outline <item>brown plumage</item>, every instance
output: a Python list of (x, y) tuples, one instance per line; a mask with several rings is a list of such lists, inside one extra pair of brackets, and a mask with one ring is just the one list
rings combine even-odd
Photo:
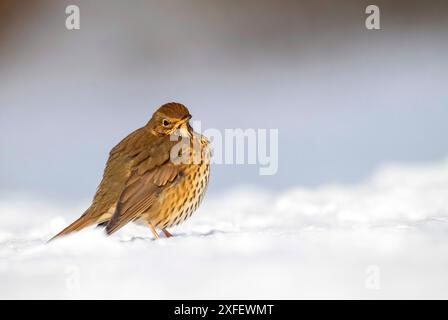
[[(106, 225), (106, 233), (110, 235), (132, 221), (142, 222), (148, 225), (156, 238), (158, 238), (155, 228), (161, 229), (167, 237), (172, 235), (165, 229), (175, 225), (187, 219), (199, 205), (207, 188), (210, 168), (209, 163), (210, 157), (208, 141), (202, 136), (194, 132), (188, 122), (191, 117), (187, 108), (181, 104), (175, 103), (169, 103), (160, 107), (153, 115), (147, 125), (130, 134), (111, 150), (102, 179), (90, 207), (85, 211), (81, 217), (50, 240), (95, 224)], [(181, 156), (184, 161), (173, 160), (173, 156)], [(185, 148), (179, 148), (180, 140), (184, 141)], [(176, 135), (183, 139), (169, 138)]]

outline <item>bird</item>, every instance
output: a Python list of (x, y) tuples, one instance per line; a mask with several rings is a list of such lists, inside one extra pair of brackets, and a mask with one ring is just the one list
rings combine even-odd
[(148, 226), (155, 239), (159, 239), (158, 228), (168, 238), (173, 236), (167, 229), (177, 225), (189, 218), (199, 206), (204, 197), (209, 182), (210, 172), (210, 144), (206, 137), (194, 131), (189, 122), (192, 117), (187, 107), (177, 102), (171, 102), (163, 105), (155, 111), (147, 124), (128, 135), (111, 150), (104, 171), (102, 179), (97, 189), (90, 207), (75, 221), (53, 237), (49, 241), (93, 225), (104, 227), (107, 235), (111, 235), (129, 223), (134, 222)]

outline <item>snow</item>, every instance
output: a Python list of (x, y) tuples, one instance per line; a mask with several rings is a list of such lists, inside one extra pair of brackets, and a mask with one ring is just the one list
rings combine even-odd
[(448, 161), (420, 165), (391, 165), (381, 168), (368, 180), (356, 185), (333, 185), (314, 188), (297, 187), (283, 192), (266, 191), (259, 188), (238, 188), (225, 193), (206, 196), (204, 203), (195, 215), (179, 228), (172, 230), (176, 237), (154, 241), (146, 228), (136, 225), (128, 226), (112, 237), (105, 237), (100, 229), (89, 229), (46, 244), (48, 239), (82, 212), (87, 203), (72, 208), (62, 207), (34, 199), (24, 200), (19, 197), (4, 198), (0, 202), (0, 299), (23, 298), (91, 299), (95, 298), (176, 299), (250, 299), (353, 298), (358, 299), (425, 298), (448, 298)]

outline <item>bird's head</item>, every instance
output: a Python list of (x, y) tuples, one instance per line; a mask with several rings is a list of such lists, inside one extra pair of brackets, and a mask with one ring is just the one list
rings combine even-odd
[(153, 133), (157, 135), (169, 135), (173, 134), (177, 130), (185, 130), (188, 134), (191, 130), (191, 126), (190, 128), (189, 121), (192, 117), (190, 114), (188, 109), (183, 105), (178, 103), (171, 102), (163, 105), (154, 113), (151, 119), (148, 123), (148, 125)]

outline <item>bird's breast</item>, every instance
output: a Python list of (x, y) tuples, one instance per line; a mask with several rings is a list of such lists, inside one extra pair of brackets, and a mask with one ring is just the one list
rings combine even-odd
[(210, 173), (210, 159), (207, 141), (200, 137), (198, 137), (201, 147), (201, 152), (203, 156), (199, 163), (194, 163), (184, 166), (186, 167), (170, 187), (162, 191), (158, 201), (158, 205), (154, 208), (152, 213), (147, 216), (150, 223), (159, 228), (167, 228), (178, 224), (189, 218), (192, 214), (199, 206), (205, 194), (208, 185)]

